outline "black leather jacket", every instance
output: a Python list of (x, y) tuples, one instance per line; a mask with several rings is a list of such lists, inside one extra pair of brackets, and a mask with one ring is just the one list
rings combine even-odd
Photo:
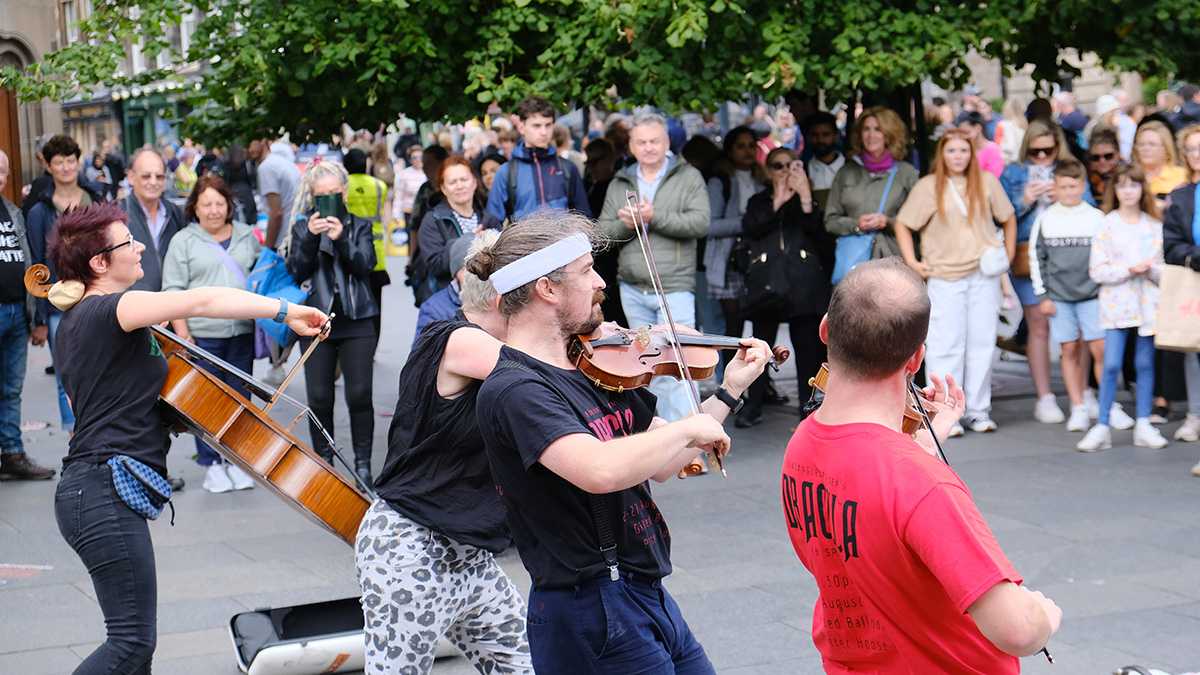
[(315, 235), (309, 232), (307, 218), (298, 220), (293, 224), (291, 244), (286, 263), (288, 272), (303, 286), (309, 285), (311, 293), (305, 304), (328, 313), (336, 297), (340, 295), (342, 310), (347, 318), (358, 320), (378, 315), (379, 311), (370, 288), (369, 277), (376, 264), (376, 257), (371, 222), (346, 212), (342, 217), (343, 233), (334, 241), (327, 234)]

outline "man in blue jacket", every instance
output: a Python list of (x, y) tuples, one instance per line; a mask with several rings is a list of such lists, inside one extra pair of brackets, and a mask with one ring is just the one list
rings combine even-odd
[(486, 208), (501, 221), (514, 221), (531, 212), (542, 209), (574, 210), (592, 218), (581, 174), (571, 162), (563, 160), (551, 145), (554, 121), (554, 108), (546, 98), (535, 96), (520, 101), (517, 110), (517, 129), (524, 139), (513, 149), (512, 160), (500, 166), (495, 175)]

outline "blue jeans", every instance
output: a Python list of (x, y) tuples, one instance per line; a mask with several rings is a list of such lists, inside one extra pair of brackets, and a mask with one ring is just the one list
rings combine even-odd
[[(254, 357), (254, 335), (252, 333), (228, 338), (194, 338), (196, 346), (225, 361), (246, 373), (252, 373)], [(221, 373), (213, 366), (202, 360), (197, 360), (196, 364), (201, 368), (216, 375), (222, 381), (247, 398), (250, 394), (240, 380), (231, 374)], [(196, 436), (197, 463), (205, 467), (222, 462), (221, 456), (200, 438)]]
[(107, 638), (74, 672), (79, 675), (104, 674), (149, 674), (156, 641), (157, 582), (153, 545), (146, 520), (128, 507), (115, 492), (109, 465), (77, 462), (68, 465), (63, 471), (55, 496), (55, 514), (60, 533), (79, 556), (91, 576), (97, 599), (105, 619)]
[[(58, 393), (61, 422), (62, 429), (66, 432), (73, 431), (75, 424), (75, 417), (70, 405), (66, 394), (62, 387), (61, 379), (55, 374)], [(52, 313), (47, 317), (48, 331), (48, 345), (51, 350), (52, 362), (53, 360), (53, 348), (55, 336), (62, 317), (62, 313)]]
[(21, 418), (21, 397), (26, 371), (29, 332), (24, 310), (24, 301), (0, 304), (0, 452), (7, 454), (18, 454), (24, 452), (20, 428)]
[(1128, 335), (1133, 335), (1135, 340), (1135, 367), (1137, 375), (1136, 400), (1137, 419), (1149, 418), (1152, 410), (1154, 382), (1154, 338), (1150, 336), (1139, 336), (1136, 327), (1131, 328), (1107, 329), (1105, 335), (1103, 372), (1099, 390), (1099, 412), (1097, 423), (1103, 425), (1109, 425), (1110, 412), (1117, 390), (1117, 379), (1122, 369), (1127, 339)]
[(676, 603), (659, 582), (643, 582), (623, 577), (614, 583), (606, 576), (577, 587), (564, 589), (531, 588), (527, 613), (528, 636), (535, 671), (541, 673), (569, 673), (573, 675), (713, 675), (715, 671), (707, 656), (685, 622)]
[[(666, 318), (660, 311), (658, 297), (653, 293), (646, 294), (627, 284), (621, 282), (620, 289), (623, 309), (629, 322), (629, 328), (634, 329), (644, 326), (666, 323)], [(680, 419), (690, 413), (692, 409), (685, 383), (669, 377), (658, 377), (653, 380), (649, 388), (658, 398), (657, 415), (668, 422)], [(691, 291), (666, 293), (666, 300), (674, 320), (677, 324), (695, 327), (695, 298)]]

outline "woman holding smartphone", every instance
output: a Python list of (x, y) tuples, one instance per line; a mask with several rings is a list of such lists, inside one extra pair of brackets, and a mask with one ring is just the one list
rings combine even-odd
[[(758, 240), (767, 239), (777, 245), (788, 261), (787, 270), (789, 308), (786, 312), (775, 316), (751, 316), (754, 337), (774, 345), (780, 322), (788, 322), (801, 392), (806, 391), (808, 379), (815, 375), (826, 358), (826, 348), (819, 335), (820, 322), (827, 309), (831, 291), (830, 276), (832, 270), (834, 241), (825, 231), (819, 212), (815, 208), (811, 187), (802, 163), (790, 148), (775, 148), (767, 156), (766, 171), (769, 182), (767, 189), (749, 198), (743, 220), (743, 236)], [(746, 404), (734, 424), (741, 428), (753, 426), (763, 421), (761, 408), (769, 383), (765, 372), (748, 388)]]
[[(348, 174), (340, 163), (324, 161), (309, 166), (302, 179), (286, 262), (288, 272), (301, 284), (309, 284), (312, 293), (304, 303), (334, 316), (329, 338), (317, 346), (305, 365), (305, 380), (309, 406), (322, 426), (332, 435), (334, 431), (333, 413), (336, 372), (339, 362), (345, 379), (345, 393), (349, 414), (356, 475), (368, 485), (371, 479), (370, 465), (374, 424), (372, 366), (376, 336), (372, 318), (379, 313), (369, 281), (376, 259), (370, 222), (349, 213), (344, 207), (348, 186)], [(310, 422), (312, 445), (327, 461), (332, 458), (320, 429)], [(301, 338), (301, 346), (307, 349), (312, 340)]]
[[(1023, 309), (1024, 321), (1027, 328), (1026, 356), (1037, 395), (1034, 416), (1037, 421), (1048, 424), (1063, 423), (1066, 419), (1050, 388), (1049, 321), (1038, 309), (1038, 300), (1034, 291), (1027, 264), (1029, 239), (1033, 225), (1040, 213), (1055, 200), (1053, 178), (1054, 168), (1059, 159), (1073, 160), (1060, 128), (1051, 121), (1036, 119), (1029, 123), (1019, 153), (1020, 161), (1008, 165), (1001, 174), (1000, 181), (1014, 209), (1017, 221), (1016, 242), (1017, 247), (1010, 279)], [(1090, 191), (1084, 191), (1084, 201), (1095, 206)]]

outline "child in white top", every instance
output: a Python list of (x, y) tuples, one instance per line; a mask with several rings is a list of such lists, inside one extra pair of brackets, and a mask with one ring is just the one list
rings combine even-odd
[(1168, 442), (1149, 422), (1153, 399), (1154, 375), (1154, 338), (1159, 291), (1158, 284), (1164, 262), (1162, 228), (1157, 201), (1147, 187), (1142, 169), (1135, 164), (1119, 165), (1113, 173), (1112, 187), (1105, 196), (1105, 209), (1108, 213), (1092, 243), (1089, 270), (1090, 277), (1101, 285), (1099, 297), (1099, 326), (1106, 331), (1104, 341), (1104, 362), (1099, 394), (1100, 412), (1097, 422), (1076, 446), (1080, 451), (1091, 452), (1112, 447), (1109, 419), (1128, 337), (1132, 333), (1136, 341), (1135, 364), (1137, 375), (1137, 419), (1133, 434), (1134, 445), (1152, 448), (1163, 448)]

